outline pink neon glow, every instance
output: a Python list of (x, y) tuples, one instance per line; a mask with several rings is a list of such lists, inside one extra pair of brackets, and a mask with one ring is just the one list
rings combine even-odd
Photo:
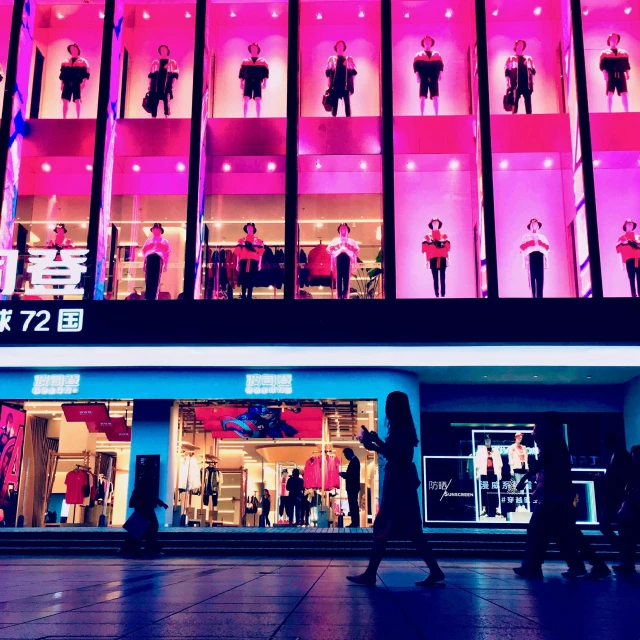
[(599, 167), (601, 162), (599, 159), (594, 159), (593, 162), (593, 166), (595, 167)]
[(99, 11), (99, 18), (103, 20), (105, 17), (105, 15), (103, 11)]
[(186, 11), (185, 14), (185, 18), (189, 19), (190, 17), (191, 19), (192, 15), (189, 11)]
[(364, 18), (365, 17), (365, 13), (362, 9), (358, 14), (359, 19), (360, 18)]
[(146, 11), (144, 11), (142, 15), (143, 19), (148, 20), (150, 19), (150, 14)]
[(230, 12), (230, 17), (233, 18), (237, 17), (237, 14), (233, 11)]
[(366, 170), (367, 168), (367, 163), (365, 161), (361, 161), (359, 165), (361, 170)]
[[(321, 169), (322, 167), (322, 165), (320, 161), (318, 159), (315, 164), (315, 168), (317, 169)], [(640, 158), (638, 162), (640, 163)]]
[(60, 20), (64, 19), (64, 15), (62, 13), (58, 12), (57, 11), (56, 17)]
[(275, 11), (274, 10), (271, 14), (272, 19), (273, 18), (277, 18), (278, 17), (278, 13)]
[(587, 16), (589, 14), (589, 10), (588, 7), (585, 7), (582, 12), (583, 14), (583, 15)]

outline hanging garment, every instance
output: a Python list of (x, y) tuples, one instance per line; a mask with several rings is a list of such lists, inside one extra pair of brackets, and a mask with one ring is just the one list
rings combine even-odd
[(331, 286), (331, 259), (328, 255), (327, 246), (321, 242), (309, 252), (307, 264), (307, 282), (309, 286)]
[(68, 505), (74, 505), (83, 504), (88, 491), (90, 491), (89, 478), (87, 471), (77, 468), (76, 469), (66, 474), (65, 481), (66, 489), (65, 500)]
[(304, 471), (304, 489), (321, 489), (321, 459), (313, 456), (306, 461)]
[(213, 494), (218, 492), (220, 482), (218, 469), (214, 466), (206, 466), (203, 471), (203, 496), (212, 496)]
[(181, 460), (179, 474), (178, 488), (181, 490), (190, 492), (199, 491), (201, 487), (201, 479), (199, 466), (195, 456), (187, 456)]

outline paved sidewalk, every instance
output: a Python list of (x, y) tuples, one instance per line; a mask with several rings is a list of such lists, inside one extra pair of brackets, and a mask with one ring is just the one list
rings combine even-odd
[(412, 585), (426, 574), (418, 561), (385, 560), (380, 571), (381, 583), (374, 589), (347, 584), (344, 576), (361, 571), (365, 564), (361, 559), (350, 563), (342, 559), (271, 559), (267, 557), (169, 559), (128, 561), (104, 558), (0, 558), (0, 639), (79, 638), (255, 638), (281, 640), (416, 640), (482, 640), (639, 639), (640, 579), (566, 582), (559, 576), (564, 567), (556, 562), (544, 566), (548, 577), (541, 584), (518, 580), (512, 573), (513, 562), (461, 561), (442, 562), (447, 576), (446, 588), (422, 589)]

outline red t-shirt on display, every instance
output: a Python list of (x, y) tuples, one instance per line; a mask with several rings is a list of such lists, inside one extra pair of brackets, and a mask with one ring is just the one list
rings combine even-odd
[(65, 478), (66, 492), (65, 499), (67, 504), (83, 504), (85, 497), (85, 488), (88, 484), (88, 474), (84, 471), (76, 469), (68, 473)]

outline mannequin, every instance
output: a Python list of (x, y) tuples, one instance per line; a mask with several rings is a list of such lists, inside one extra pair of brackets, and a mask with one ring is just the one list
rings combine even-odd
[(60, 71), (62, 108), (63, 119), (67, 118), (69, 106), (69, 102), (73, 100), (76, 107), (77, 118), (80, 118), (82, 101), (81, 96), (81, 91), (85, 89), (86, 83), (90, 76), (90, 69), (88, 63), (84, 58), (80, 57), (81, 51), (77, 43), (73, 43), (66, 48), (71, 57), (62, 63)]
[(620, 97), (625, 112), (629, 112), (628, 93), (627, 82), (630, 78), (630, 65), (628, 53), (622, 49), (617, 48), (621, 38), (619, 34), (611, 33), (607, 39), (607, 49), (601, 52), (599, 67), (603, 74), (606, 87), (607, 106), (608, 112), (612, 111), (613, 96), (616, 91)]
[(426, 98), (430, 97), (433, 102), (434, 114), (438, 116), (439, 110), (439, 81), (441, 80), (444, 67), (443, 61), (440, 53), (432, 50), (436, 40), (430, 36), (426, 36), (422, 39), (421, 44), (423, 51), (418, 52), (414, 57), (413, 68), (419, 88), (420, 108), (420, 115), (424, 116)]
[(520, 247), (523, 257), (523, 267), (528, 270), (530, 287), (533, 298), (543, 298), (544, 278), (544, 269), (548, 267), (548, 254), (550, 250), (550, 246), (546, 236), (539, 232), (543, 224), (533, 217), (527, 226), (529, 233), (525, 234), (521, 241)]
[(520, 97), (521, 95), (524, 99), (526, 114), (532, 114), (532, 108), (531, 97), (534, 88), (533, 77), (536, 73), (535, 66), (532, 57), (524, 54), (527, 44), (525, 40), (519, 39), (515, 41), (514, 50), (516, 54), (508, 57), (505, 65), (505, 76), (507, 80), (507, 90), (513, 91), (515, 95), (514, 102), (513, 113), (517, 114)]
[(154, 223), (150, 230), (152, 234), (145, 242), (142, 249), (144, 259), (145, 287), (145, 300), (157, 300), (159, 293), (162, 273), (166, 273), (171, 249), (168, 240), (161, 238), (165, 231), (160, 223)]
[(522, 433), (515, 433), (515, 442), (509, 447), (508, 451), (509, 463), (511, 474), (517, 481), (529, 470), (528, 455), (526, 446), (522, 445), (523, 435)]
[[(73, 243), (70, 239), (66, 237), (67, 229), (63, 223), (59, 223), (55, 226), (53, 238), (48, 241), (46, 245), (47, 249), (56, 249), (56, 256), (55, 261), (61, 261), (62, 259), (60, 251), (73, 249), (75, 248)], [(52, 285), (52, 289), (63, 289), (64, 285)], [(54, 301), (63, 299), (63, 296), (53, 296)]]
[(345, 117), (351, 117), (351, 109), (350, 98), (353, 94), (355, 89), (354, 82), (354, 77), (358, 74), (353, 57), (345, 55), (347, 47), (345, 40), (340, 40), (335, 44), (334, 49), (337, 55), (330, 56), (327, 63), (326, 71), (326, 75), (328, 79), (328, 86), (332, 94), (333, 106), (332, 115), (337, 117), (338, 105), (341, 98), (344, 101)]
[(164, 114), (166, 119), (170, 114), (170, 108), (169, 103), (173, 98), (173, 90), (175, 82), (179, 76), (179, 68), (176, 60), (170, 58), (170, 48), (166, 45), (159, 45), (158, 52), (160, 57), (152, 62), (148, 76), (149, 80), (149, 94), (151, 113), (152, 117), (156, 119), (159, 104), (162, 100), (164, 107)]
[(256, 277), (262, 266), (262, 257), (265, 250), (263, 241), (255, 235), (257, 233), (257, 229), (254, 223), (248, 223), (242, 228), (246, 236), (239, 239), (234, 251), (237, 261), (236, 265), (242, 290), (241, 299), (252, 299), (252, 295), (255, 284)]
[(331, 257), (331, 270), (336, 282), (337, 295), (338, 299), (348, 299), (350, 292), (350, 279), (352, 274), (357, 270), (359, 247), (357, 243), (349, 237), (350, 228), (346, 223), (342, 223), (337, 229), (339, 236), (333, 240), (327, 247), (327, 251)]
[[(447, 235), (441, 232), (443, 222), (438, 218), (433, 218), (428, 225), (432, 232), (426, 235), (422, 243), (422, 251), (425, 255), (425, 265), (427, 269), (431, 269), (433, 280), (436, 298), (445, 297), (446, 291), (446, 269), (449, 264), (449, 257), (451, 245)], [(434, 224), (438, 226), (434, 230)]]
[(242, 60), (239, 74), (240, 82), (240, 87), (243, 92), (243, 113), (245, 118), (247, 118), (249, 102), (252, 98), (255, 102), (256, 112), (256, 117), (260, 117), (261, 111), (262, 90), (266, 89), (269, 76), (269, 69), (267, 61), (263, 58), (259, 56), (261, 49), (258, 43), (255, 42), (249, 45), (248, 50), (251, 56)]
[(634, 233), (637, 226), (635, 221), (628, 219), (623, 225), (623, 234), (618, 240), (616, 247), (616, 251), (620, 256), (622, 264), (622, 269), (626, 268), (631, 290), (631, 296), (635, 298), (640, 294), (640, 237)]
[(487, 434), (484, 440), (486, 444), (478, 446), (475, 456), (475, 461), (476, 477), (482, 482), (488, 483), (486, 488), (481, 488), (480, 495), (481, 517), (503, 517), (497, 502), (497, 494), (493, 493), (492, 484), (500, 480), (502, 473), (502, 459), (500, 453), (492, 447), (491, 437)]

